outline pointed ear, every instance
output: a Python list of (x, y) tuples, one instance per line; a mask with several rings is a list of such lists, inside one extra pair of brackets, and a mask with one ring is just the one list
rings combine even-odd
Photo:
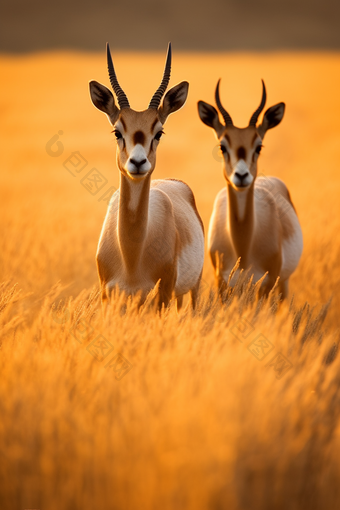
[(96, 108), (103, 112), (107, 114), (111, 123), (113, 124), (117, 121), (120, 111), (116, 105), (114, 99), (113, 95), (109, 89), (105, 86), (94, 80), (89, 83), (90, 95), (92, 102)]
[(265, 113), (263, 119), (262, 124), (257, 127), (258, 132), (263, 140), (265, 134), (267, 130), (272, 128), (278, 125), (281, 121), (284, 115), (285, 109), (285, 103), (281, 102), (269, 108)]
[(159, 116), (162, 124), (164, 124), (169, 114), (170, 114), (178, 110), (185, 104), (188, 94), (189, 82), (183, 81), (169, 90), (165, 96), (161, 105), (158, 110)]
[(203, 101), (198, 101), (198, 112), (199, 116), (203, 123), (210, 127), (214, 129), (218, 137), (218, 139), (226, 127), (220, 122), (218, 113), (216, 109), (211, 105)]

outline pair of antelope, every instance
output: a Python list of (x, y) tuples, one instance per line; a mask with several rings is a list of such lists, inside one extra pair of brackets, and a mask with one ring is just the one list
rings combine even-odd
[[(112, 196), (101, 234), (97, 254), (97, 264), (103, 301), (107, 300), (116, 286), (130, 295), (140, 292), (142, 302), (159, 280), (159, 304), (167, 306), (173, 295), (180, 309), (184, 294), (190, 292), (194, 308), (197, 298), (204, 261), (204, 229), (190, 186), (176, 179), (151, 180), (156, 160), (156, 152), (168, 115), (183, 107), (188, 93), (188, 82), (183, 81), (165, 93), (170, 80), (171, 60), (171, 45), (169, 45), (162, 82), (150, 102), (148, 109), (138, 112), (130, 108), (128, 98), (118, 83), (108, 44), (107, 58), (110, 81), (118, 101), (119, 109), (110, 90), (96, 81), (90, 81), (90, 93), (93, 104), (107, 115), (117, 140), (117, 162), (120, 173), (120, 187)], [(252, 116), (248, 126), (242, 129), (235, 127), (230, 116), (221, 104), (218, 81), (215, 94), (217, 106), (224, 120), (222, 125), (216, 108), (199, 100), (198, 109), (201, 120), (215, 131), (221, 148), (226, 186), (216, 197), (208, 234), (208, 247), (215, 272), (219, 293), (223, 293), (228, 277), (238, 258), (241, 257), (241, 268), (251, 267), (256, 281), (267, 272), (263, 288), (268, 293), (279, 276), (279, 288), (283, 298), (287, 296), (288, 280), (298, 263), (302, 250), (302, 233), (296, 213), (285, 184), (275, 177), (257, 178), (257, 163), (265, 133), (280, 123), (284, 115), (285, 103), (280, 103), (266, 110), (261, 124), (257, 125), (258, 118), (265, 105), (266, 93), (264, 82), (261, 104)]]

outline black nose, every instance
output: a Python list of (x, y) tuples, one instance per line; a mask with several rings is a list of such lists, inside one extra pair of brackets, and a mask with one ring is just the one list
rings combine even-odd
[(137, 168), (141, 167), (144, 163), (146, 163), (147, 160), (145, 159), (139, 161), (133, 160), (135, 159), (130, 159), (130, 162), (135, 165), (136, 169)]
[(236, 172), (235, 171), (235, 176), (237, 176), (241, 181), (246, 177), (247, 177), (248, 174), (242, 174), (242, 175)]

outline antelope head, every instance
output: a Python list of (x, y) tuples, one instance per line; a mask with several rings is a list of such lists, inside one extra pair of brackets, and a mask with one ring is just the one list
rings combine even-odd
[(186, 101), (189, 83), (184, 81), (170, 89), (162, 100), (170, 80), (171, 64), (171, 44), (169, 43), (165, 67), (162, 82), (153, 96), (147, 109), (143, 111), (136, 111), (131, 108), (127, 97), (118, 82), (112, 60), (109, 46), (107, 42), (107, 59), (109, 76), (112, 87), (118, 102), (117, 106), (112, 92), (105, 86), (95, 81), (90, 81), (90, 95), (94, 106), (106, 114), (113, 128), (113, 132), (117, 141), (117, 162), (119, 170), (126, 176), (134, 181), (139, 180), (152, 173), (155, 167), (156, 159), (156, 150), (163, 132), (163, 126), (168, 116), (182, 107)]
[(220, 122), (218, 113), (216, 109), (208, 103), (201, 101), (198, 102), (198, 109), (199, 115), (203, 123), (213, 128), (219, 142), (224, 161), (224, 175), (228, 183), (237, 191), (242, 191), (249, 188), (253, 184), (257, 174), (257, 162), (262, 146), (262, 141), (267, 130), (277, 126), (281, 121), (283, 117), (285, 109), (285, 104), (281, 102), (273, 106), (266, 111), (261, 124), (257, 125), (258, 118), (265, 105), (266, 99), (266, 88), (262, 79), (262, 98), (260, 104), (251, 117), (247, 128), (238, 128), (234, 125), (230, 115), (222, 105), (219, 92), (220, 79), (216, 85), (215, 98), (217, 106), (224, 120), (224, 125)]

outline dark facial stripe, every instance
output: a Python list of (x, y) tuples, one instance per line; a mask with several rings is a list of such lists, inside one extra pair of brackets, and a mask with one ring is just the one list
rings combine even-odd
[(133, 141), (135, 145), (138, 144), (144, 145), (145, 141), (145, 136), (143, 132), (142, 131), (138, 131), (134, 133), (133, 137)]
[(148, 155), (147, 157), (149, 158), (151, 152), (153, 148), (153, 145), (154, 139), (152, 139), (150, 145)]
[(123, 126), (123, 128), (126, 132), (126, 125), (123, 119), (124, 118), (120, 118), (120, 120)]
[(152, 134), (155, 127), (158, 122), (158, 118), (156, 118), (152, 124), (151, 128), (151, 132)]
[(225, 133), (224, 136), (225, 138), (228, 142), (229, 146), (231, 146), (231, 140), (227, 133)]
[(245, 160), (246, 158), (246, 152), (245, 148), (241, 146), (237, 150), (237, 157), (238, 159), (242, 159)]

